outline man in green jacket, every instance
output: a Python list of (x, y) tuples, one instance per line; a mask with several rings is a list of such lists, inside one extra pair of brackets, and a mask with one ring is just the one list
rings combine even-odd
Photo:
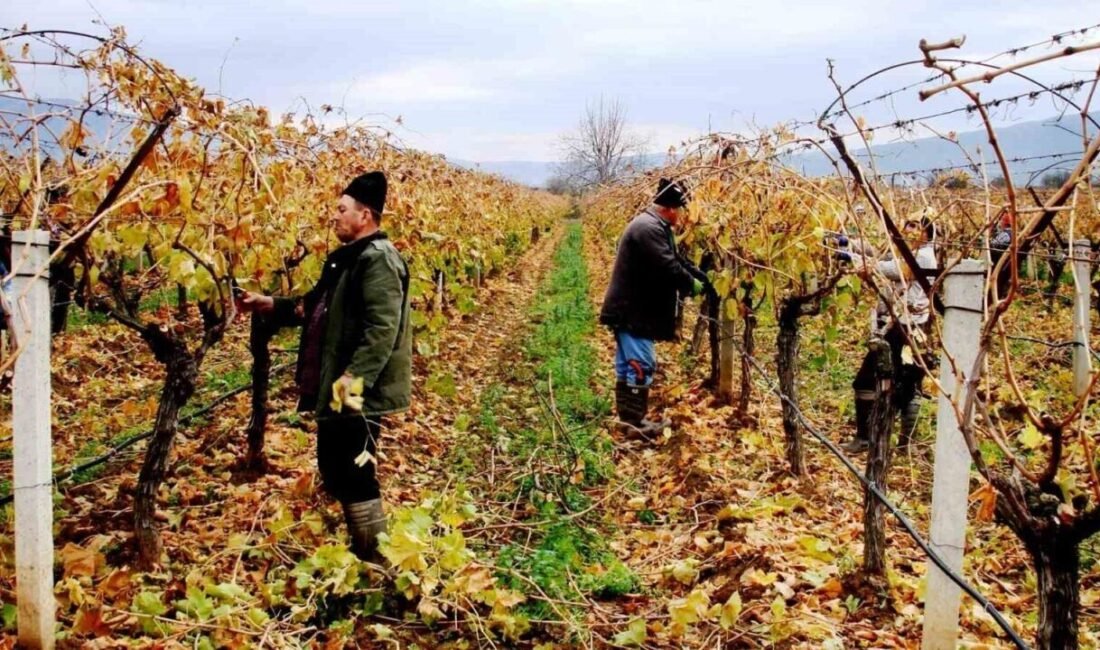
[(384, 174), (374, 171), (355, 178), (343, 192), (331, 221), (342, 246), (327, 256), (319, 282), (302, 298), (284, 298), (244, 292), (241, 307), (268, 315), (279, 326), (302, 325), (296, 378), (300, 394), (298, 410), (316, 412), (318, 464), (325, 489), (343, 505), (353, 551), (364, 560), (378, 561), (377, 535), (386, 529), (375, 457), (377, 440), (384, 423), (383, 416), (408, 409), (411, 390), (411, 335), (409, 327), (408, 269), (399, 253), (380, 228), (387, 186)]

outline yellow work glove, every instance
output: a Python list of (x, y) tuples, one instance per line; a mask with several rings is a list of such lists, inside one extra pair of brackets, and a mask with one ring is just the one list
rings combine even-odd
[(343, 411), (345, 407), (354, 411), (361, 411), (364, 403), (363, 393), (364, 387), (364, 380), (360, 377), (352, 377), (348, 375), (343, 375), (332, 384), (332, 398), (329, 404), (333, 411), (339, 413)]

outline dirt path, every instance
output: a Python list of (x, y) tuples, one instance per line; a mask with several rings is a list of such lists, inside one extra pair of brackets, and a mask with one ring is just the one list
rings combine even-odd
[(506, 276), (490, 279), (483, 288), (478, 310), (447, 330), (440, 341), (438, 356), (429, 359), (419, 358), (414, 375), (415, 395), (412, 408), (391, 424), (399, 437), (382, 448), (383, 462), (391, 468), (382, 475), (385, 498), (392, 503), (414, 503), (424, 489), (440, 490), (453, 482), (455, 451), (466, 445), (485, 390), (501, 381), (503, 374), (515, 360), (516, 346), (529, 325), (528, 311), (564, 232), (560, 226), (540, 240)]

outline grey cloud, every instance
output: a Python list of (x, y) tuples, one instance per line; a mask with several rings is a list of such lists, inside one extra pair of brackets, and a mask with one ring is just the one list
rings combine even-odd
[[(281, 112), (304, 97), (314, 106), (345, 101), (351, 114), (401, 114), (408, 129), (401, 134), (412, 143), (465, 159), (499, 159), (530, 146), (532, 160), (552, 156), (553, 134), (569, 130), (588, 100), (601, 94), (622, 98), (638, 124), (659, 125), (662, 133), (771, 124), (791, 118), (810, 119), (835, 96), (825, 74), (825, 58), (835, 59), (839, 75), (848, 82), (883, 64), (917, 57), (917, 40), (968, 33), (968, 51), (988, 53), (1099, 19), (1092, 4), (1081, 0), (968, 4), (945, 0), (917, 3), (894, 0), (775, 1), (770, 3), (633, 0), (362, 2), (358, 0), (278, 0), (261, 4), (226, 0), (94, 0), (106, 21), (122, 23), (146, 51), (213, 90), (221, 77), (224, 95), (253, 99)], [(94, 14), (85, 0), (10, 0), (5, 12), (6, 23), (93, 30)], [(892, 111), (908, 116), (933, 108), (907, 96), (866, 116), (872, 122), (890, 118)], [(923, 71), (914, 68), (882, 79), (883, 88), (919, 78)], [(1051, 79), (1071, 72), (1057, 69), (1045, 73)]]

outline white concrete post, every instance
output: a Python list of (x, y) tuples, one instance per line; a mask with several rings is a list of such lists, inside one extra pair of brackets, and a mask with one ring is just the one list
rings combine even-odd
[[(957, 572), (962, 569), (966, 535), (971, 458), (961, 432), (951, 401), (970, 372), (977, 355), (982, 314), (985, 264), (977, 260), (963, 260), (951, 270), (944, 282), (943, 350), (940, 368), (940, 382), (942, 389), (938, 404), (930, 535), (930, 545), (945, 561), (948, 566)], [(962, 590), (929, 560), (927, 564), (927, 580), (922, 649), (927, 650), (955, 650)], [(962, 375), (956, 378), (954, 368)]]
[(1088, 338), (1090, 329), (1090, 308), (1091, 288), (1090, 284), (1091, 266), (1091, 242), (1087, 239), (1075, 240), (1072, 252), (1075, 286), (1073, 321), (1073, 340), (1075, 344), (1073, 350), (1074, 388), (1076, 396), (1081, 396), (1087, 389), (1090, 383), (1091, 355)]
[(13, 325), (20, 348), (14, 369), (13, 392), (13, 415), (15, 542), (18, 620), (18, 637), (21, 647), (46, 650), (54, 648), (55, 606), (53, 586), (51, 391), (50, 366), (50, 302), (48, 284), (48, 232), (37, 230), (14, 232), (12, 238), (12, 264), (16, 273), (13, 284)]

